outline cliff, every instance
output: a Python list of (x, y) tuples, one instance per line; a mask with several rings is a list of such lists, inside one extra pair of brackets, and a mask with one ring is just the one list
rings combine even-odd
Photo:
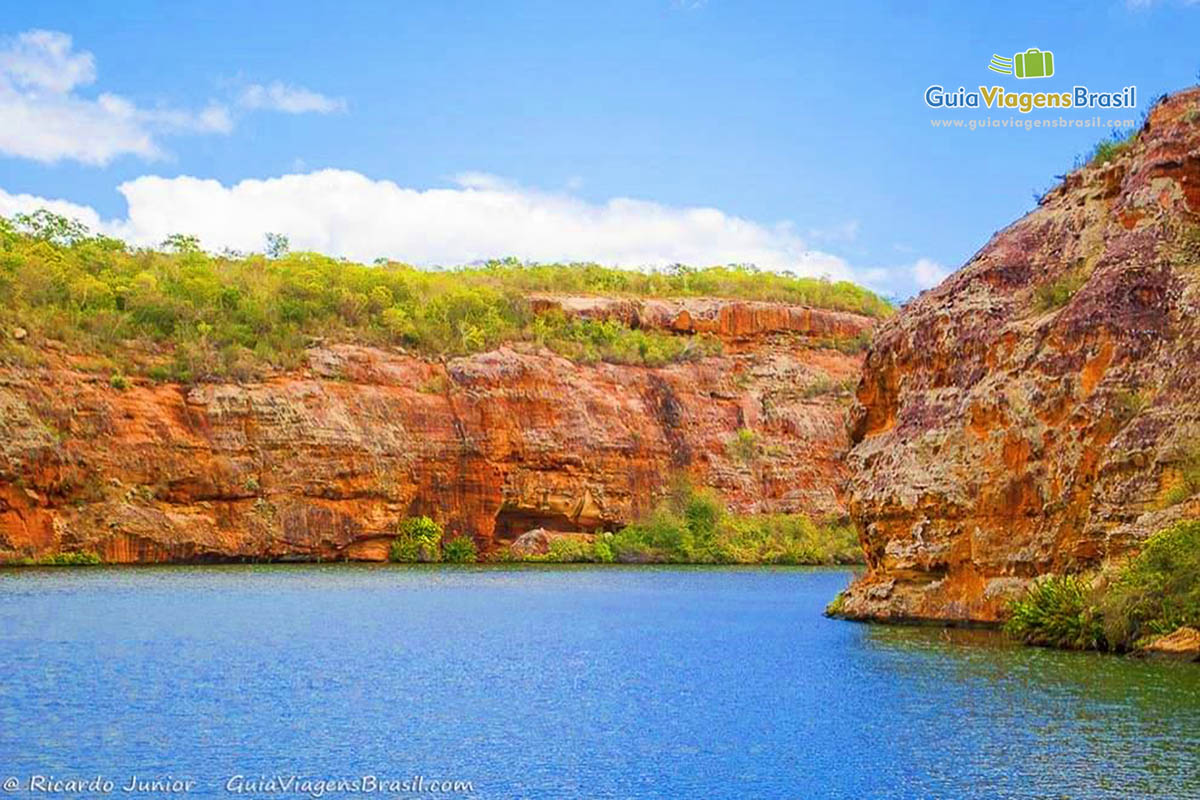
[(861, 619), (993, 622), (1003, 617), (1007, 602), (1039, 574), (1087, 571), (1128, 554), (1150, 534), (1183, 517), (1200, 515), (1200, 337), (1200, 90), (1190, 90), (1155, 104), (1144, 127), (1128, 144), (1110, 146), (1042, 199), (1037, 209), (995, 236), (963, 268), (883, 324), (867, 357), (851, 420), (849, 507), (859, 529), (870, 570), (839, 602), (841, 614)]
[[(0, 561), (43, 557), (61, 552), (90, 551), (113, 563), (252, 559), (382, 559), (399, 518), (429, 513), (453, 535), (470, 535), (485, 552), (535, 527), (575, 532), (615, 528), (651, 506), (677, 472), (719, 490), (738, 512), (801, 512), (820, 517), (843, 515), (837, 489), (844, 480), (846, 385), (857, 378), (862, 355), (829, 346), (868, 336), (875, 320), (853, 314), (761, 302), (698, 298), (676, 301), (542, 296), (532, 299), (535, 307), (581, 317), (617, 317), (632, 327), (716, 335), (724, 342), (723, 354), (659, 367), (575, 363), (525, 342), (442, 362), (402, 352), (348, 344), (316, 346), (305, 352), (305, 367), (252, 382), (160, 383), (133, 377), (120, 389), (62, 346), (42, 347), (42, 365), (0, 367)], [(740, 429), (754, 433), (737, 447)]]

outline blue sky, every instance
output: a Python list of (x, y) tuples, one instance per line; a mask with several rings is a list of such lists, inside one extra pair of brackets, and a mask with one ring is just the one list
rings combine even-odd
[[(1033, 197), (1106, 133), (1095, 129), (935, 130), (931, 118), (1016, 117), (1012, 112), (933, 112), (921, 99), (927, 85), (1059, 91), (1080, 83), (1105, 92), (1136, 84), (1140, 109), (1104, 117), (1138, 117), (1153, 96), (1194, 84), (1200, 67), (1200, 5), (1177, 2), (976, 3), (636, 2), (84, 3), (9, 4), (0, 24), (0, 210), (9, 213), (45, 199), (67, 201), (97, 227), (147, 243), (167, 229), (198, 233), (206, 246), (252, 248), (266, 230), (284, 231), (296, 244), (359, 258), (382, 256), (439, 264), (489, 256), (592, 258), (635, 263), (740, 261), (855, 278), (902, 298), (965, 261), (991, 234), (1033, 207)], [(986, 71), (991, 54), (1011, 55), (1030, 46), (1054, 51), (1057, 75), (1025, 82)]]

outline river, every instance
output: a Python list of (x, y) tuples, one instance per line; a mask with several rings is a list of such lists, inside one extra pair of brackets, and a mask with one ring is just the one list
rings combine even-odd
[(157, 796), (254, 797), (364, 796), (425, 796), (476, 797), (847, 798), (1200, 797), (1200, 666), (1017, 647), (990, 632), (862, 625), (823, 618), (821, 609), (853, 576), (842, 569), (544, 567), (289, 566), (0, 569), (0, 777), (9, 796), (46, 796), (64, 781), (101, 781), (65, 796), (121, 795), (134, 780)]

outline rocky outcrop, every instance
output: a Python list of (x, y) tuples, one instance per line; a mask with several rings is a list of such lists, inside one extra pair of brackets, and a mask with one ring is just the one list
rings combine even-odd
[(707, 333), (729, 340), (757, 339), (768, 334), (789, 333), (821, 339), (852, 339), (870, 335), (874, 320), (856, 314), (760, 301), (731, 300), (718, 298), (624, 298), (560, 295), (534, 295), (529, 299), (536, 312), (560, 311), (569, 316), (590, 319), (614, 319), (631, 328), (656, 329), (688, 334)]
[(1195, 628), (1185, 626), (1177, 629), (1172, 633), (1156, 638), (1139, 651), (1139, 655), (1152, 658), (1162, 658), (1186, 661), (1200, 661), (1200, 631)]
[(849, 501), (870, 569), (838, 604), (848, 617), (993, 622), (1004, 616), (1007, 601), (1037, 575), (1087, 570), (1130, 553), (1151, 533), (1200, 510), (1187, 476), (1200, 466), (1200, 90), (1193, 89), (1157, 103), (1134, 143), (1108, 163), (1079, 169), (1041, 200), (1039, 208), (998, 234), (957, 273), (910, 304), (878, 330), (852, 412)]
[[(828, 340), (860, 335), (872, 325), (866, 318), (808, 309), (699, 299), (672, 305), (697, 320), (734, 320), (710, 328), (730, 341), (724, 355), (657, 368), (609, 364), (581, 365), (533, 347), (512, 347), (442, 362), (348, 344), (309, 349), (306, 368), (258, 383), (178, 385), (131, 379), (126, 389), (111, 387), (108, 377), (78, 369), (68, 354), (47, 349), (41, 367), (0, 367), (0, 560), (35, 558), (63, 551), (92, 550), (107, 561), (138, 562), (252, 559), (383, 559), (399, 518), (426, 513), (445, 525), (448, 537), (470, 535), (485, 552), (534, 528), (580, 533), (615, 528), (650, 506), (679, 472), (721, 491), (736, 510), (837, 516), (845, 512), (836, 491), (844, 478), (846, 384), (856, 379), (862, 356), (828, 348)], [(754, 432), (749, 441), (734, 442), (743, 427)]]

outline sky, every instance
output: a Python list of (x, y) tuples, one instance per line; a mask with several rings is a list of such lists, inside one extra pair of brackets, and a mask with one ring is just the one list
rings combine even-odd
[[(1110, 131), (1098, 128), (934, 128), (933, 119), (1138, 118), (1155, 96), (1195, 84), (1200, 67), (1200, 3), (1177, 0), (1123, 0), (1057, 3), (863, 2), (814, 3), (665, 0), (586, 2), (232, 2), (8, 2), (0, 19), (0, 216), (46, 207), (139, 245), (154, 245), (173, 232), (197, 235), (206, 249), (263, 250), (265, 232), (285, 233), (295, 248), (368, 261), (383, 257), (425, 265), (452, 265), (505, 256), (536, 260), (587, 260), (630, 267), (735, 263), (857, 281), (899, 300), (937, 283), (1002, 228), (1034, 207), (1034, 198)], [(998, 85), (1010, 91), (1113, 91), (1136, 85), (1138, 108), (1132, 111), (930, 109), (923, 97), (933, 83), (953, 89)], [(1055, 76), (1024, 80), (987, 70), (992, 54), (1009, 57), (1032, 47), (1054, 52)]]

